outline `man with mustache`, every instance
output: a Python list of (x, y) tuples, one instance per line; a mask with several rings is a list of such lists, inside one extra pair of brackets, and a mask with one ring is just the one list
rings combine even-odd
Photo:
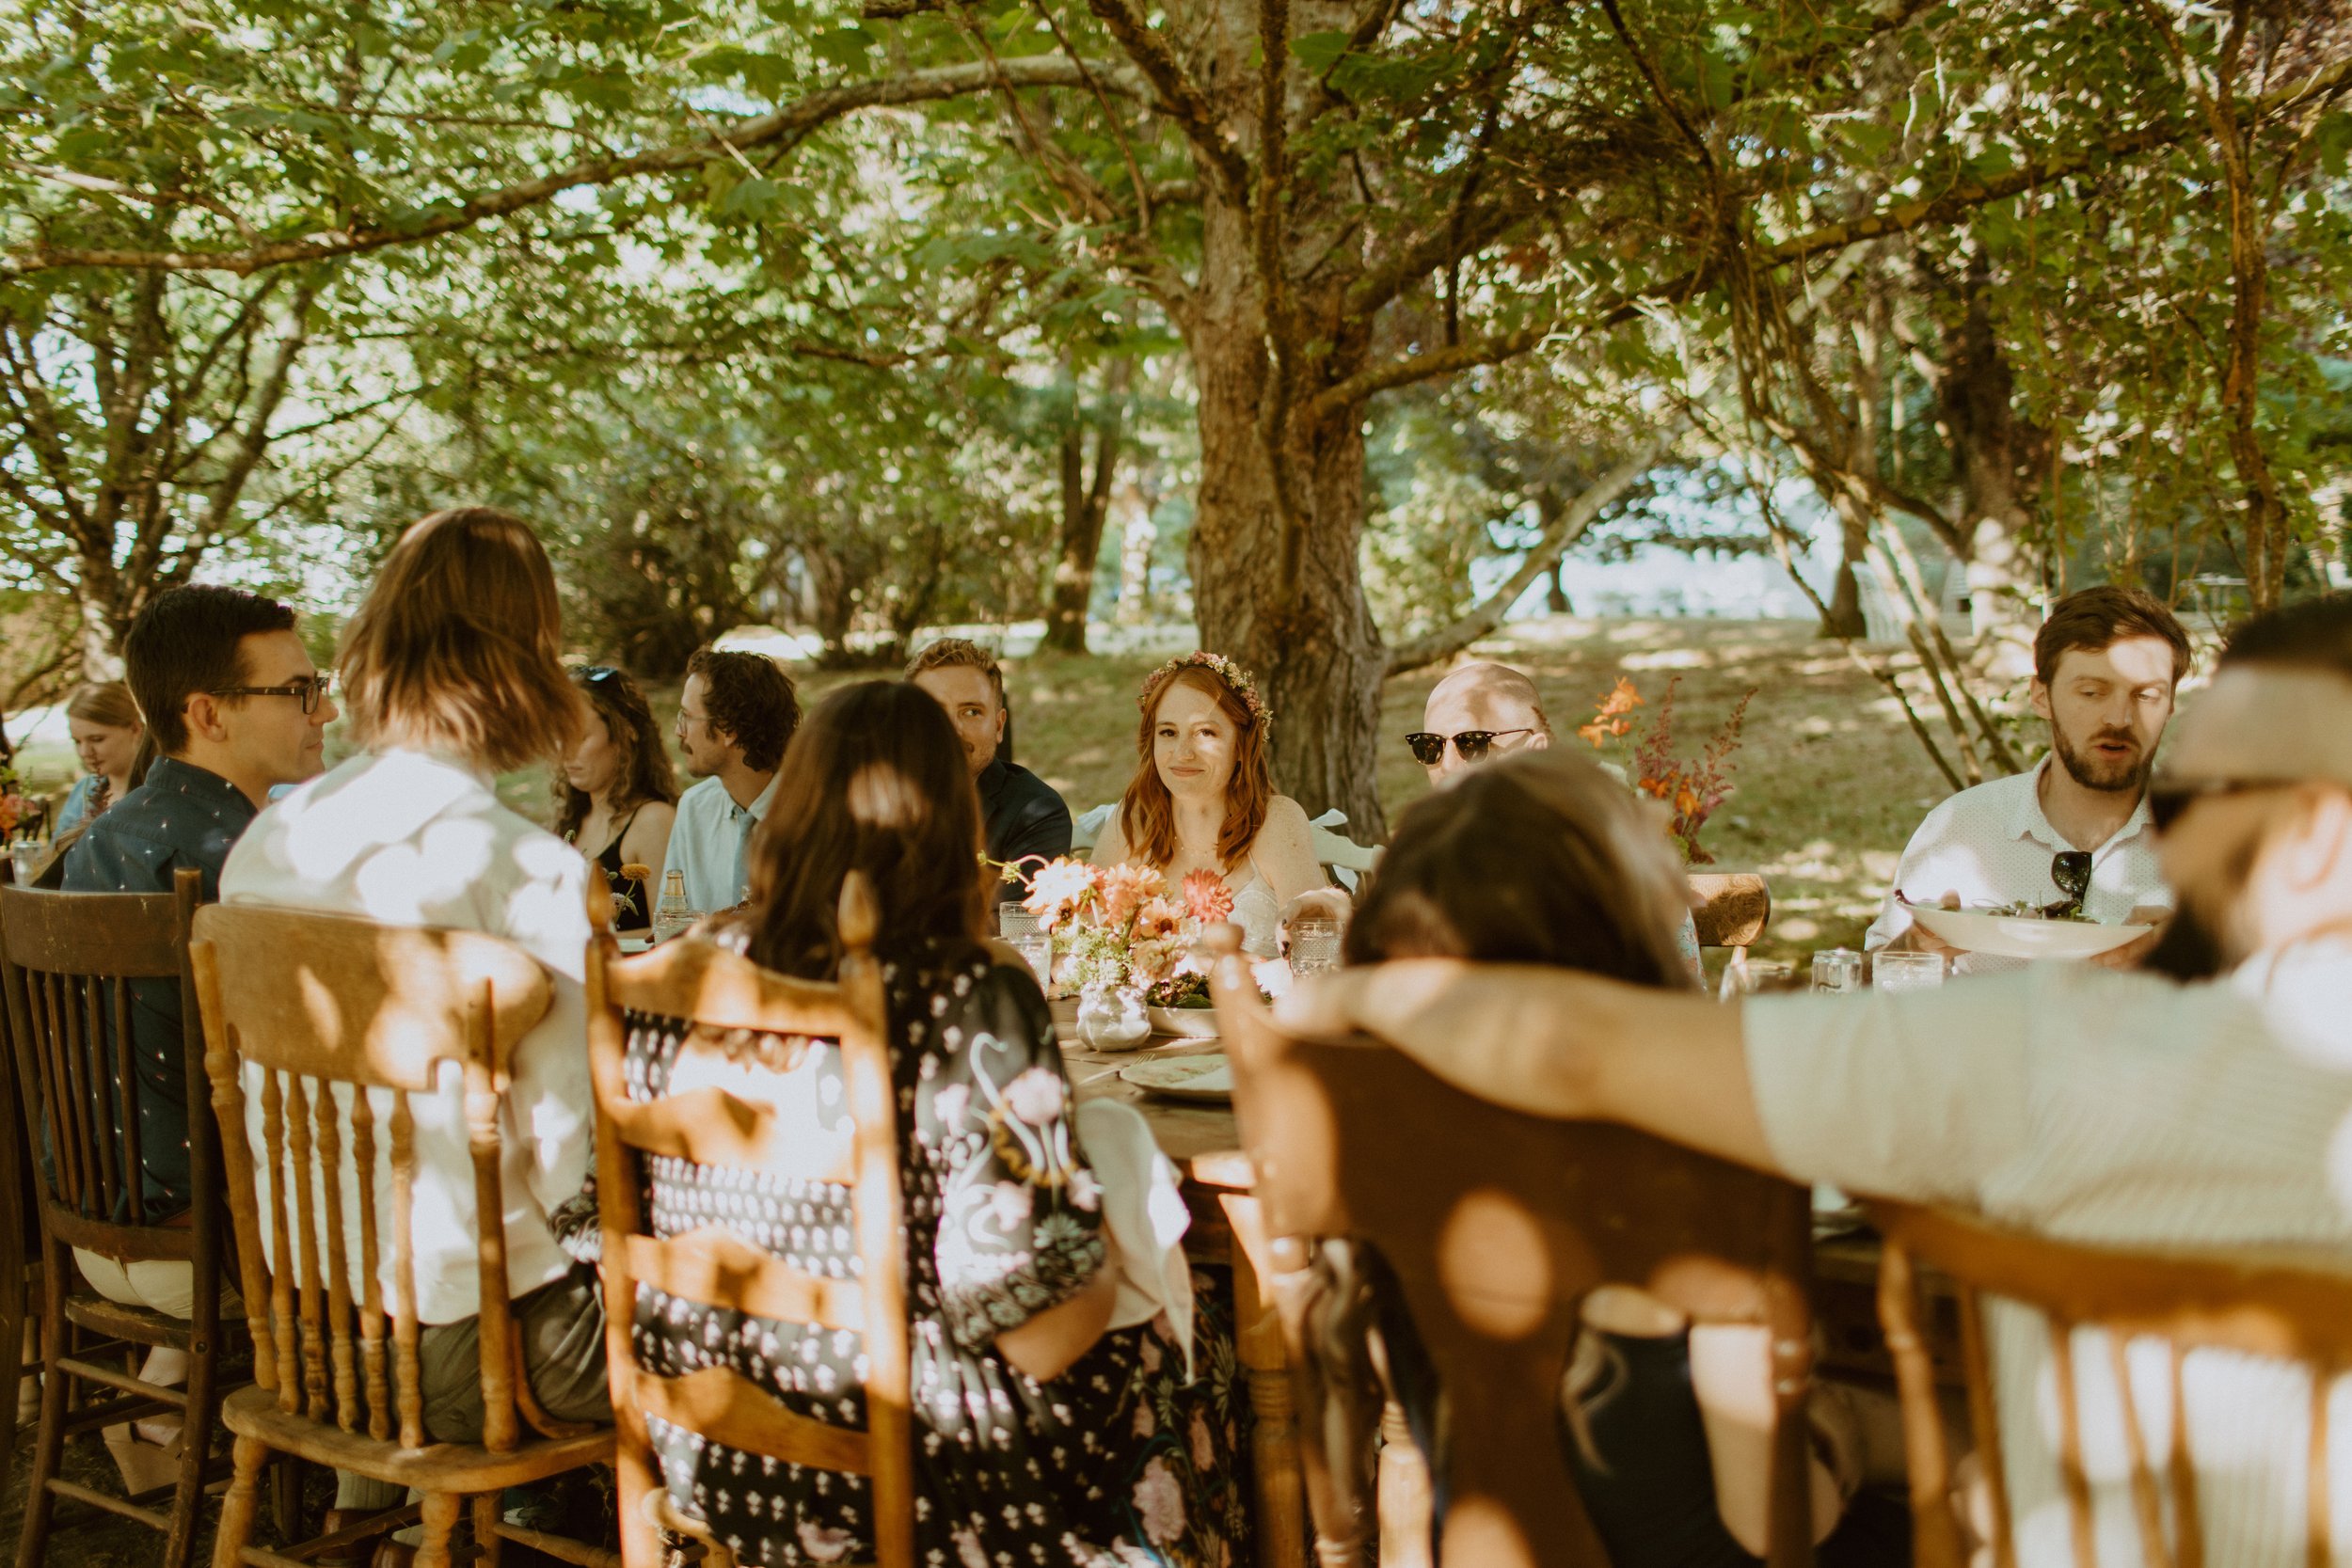
[[(1988, 974), (2022, 967), (2023, 960), (1957, 953), (1915, 923), (1902, 900), (1971, 907), (2021, 901), (2044, 906), (2068, 900), (2080, 888), (2082, 912), (2103, 921), (2161, 922), (2174, 901), (2159, 869), (2145, 796), (2151, 767), (2191, 657), (2186, 633), (2167, 607), (2140, 590), (2101, 584), (2058, 601), (2036, 637), (2031, 706), (2050, 726), (2052, 750), (2038, 768), (1960, 792), (1932, 810), (1911, 839), (1866, 947), (1937, 951), (1952, 956), (1955, 974)], [(2092, 960), (2117, 968), (2137, 965), (2156, 939), (2153, 933)]]

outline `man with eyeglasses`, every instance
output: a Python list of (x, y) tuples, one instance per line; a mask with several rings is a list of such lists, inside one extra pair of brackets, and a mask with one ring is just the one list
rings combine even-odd
[[(217, 899), (222, 864), (276, 786), (298, 783), (323, 771), (324, 732), (338, 711), (286, 605), (233, 588), (203, 585), (167, 589), (143, 609), (124, 639), (125, 679), (160, 752), (143, 783), (91, 823), (66, 854), (61, 872), (67, 892), (169, 893), (178, 868), (198, 868), (204, 900)], [(130, 981), (132, 1050), (139, 1081), (136, 1103), (145, 1212), (166, 1222), (190, 1206), (189, 1125), (181, 993), (176, 980)], [(184, 1319), (193, 1311), (189, 1265), (166, 1260), (124, 1263), (76, 1249), (76, 1259), (92, 1288), (117, 1301)], [(107, 1441), (134, 1491), (169, 1481), (178, 1465), (158, 1449), (110, 1431)], [(151, 1381), (176, 1383), (185, 1372), (182, 1353), (151, 1352), (144, 1375)]]
[[(2145, 797), (2153, 761), (2190, 660), (2188, 636), (2161, 602), (2136, 589), (2103, 584), (2065, 596), (2054, 606), (2036, 637), (2030, 705), (2050, 728), (2050, 752), (2037, 768), (1962, 791), (1934, 807), (1913, 835), (1865, 947), (1933, 951), (1950, 956), (1954, 974), (1982, 974), (2020, 969), (2026, 960), (1959, 953), (1914, 922), (1905, 901), (1959, 908), (2020, 903), (2109, 922), (2161, 923), (2174, 902), (2160, 870)], [(2128, 968), (2142, 960), (2159, 937), (2153, 932), (2092, 959), (2105, 967)]]
[(681, 872), (691, 908), (707, 914), (740, 904), (748, 890), (748, 845), (774, 798), (781, 762), (801, 717), (794, 685), (776, 661), (763, 655), (703, 647), (691, 655), (675, 735), (689, 772), (699, 781), (679, 798), (660, 888), (672, 869)]
[[(1467, 1091), (1542, 1116), (1618, 1121), (1752, 1167), (1873, 1196), (1969, 1207), (1997, 1223), (2075, 1243), (2123, 1247), (2311, 1247), (2352, 1257), (2352, 1184), (2344, 1180), (2352, 1116), (2352, 595), (2337, 594), (2259, 618), (2232, 639), (2212, 686), (2188, 707), (2148, 796), (2162, 868), (2181, 903), (2166, 939), (2173, 976), (2053, 964), (1929, 992), (1752, 998), (1731, 1006), (1560, 971), (1419, 959), (1350, 970), (1302, 984), (1278, 1006), (1285, 1023), (1318, 1033), (1370, 1028)], [(2162, 1346), (2129, 1346), (2143, 1437), (2185, 1431), (2205, 1561), (2275, 1568), (2304, 1562), (2312, 1387), (2295, 1368), (2218, 1351), (2189, 1350), (2169, 1389)], [(2058, 1375), (2046, 1324), (2024, 1308), (1996, 1304), (1988, 1332), (2008, 1496), (2023, 1568), (2074, 1562), (2051, 1388)], [(2111, 1369), (2125, 1352), (2082, 1328), (2072, 1337), (2096, 1536), (2135, 1542), (2138, 1512)], [(2352, 1496), (2352, 1444), (2327, 1446), (2331, 1493)]]

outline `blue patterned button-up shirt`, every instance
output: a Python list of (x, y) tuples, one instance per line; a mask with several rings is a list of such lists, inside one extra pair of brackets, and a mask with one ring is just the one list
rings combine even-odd
[[(220, 871), (237, 839), (258, 814), (253, 802), (225, 779), (186, 762), (164, 756), (152, 765), (144, 784), (95, 819), (65, 857), (62, 883), (68, 892), (168, 893), (176, 869), (187, 865), (201, 871), (203, 899), (216, 900)], [(185, 1210), (191, 1201), (188, 1146), (190, 1132), (186, 1050), (178, 980), (153, 979), (132, 982), (131, 1022), (138, 1085), (139, 1145), (144, 1176), (143, 1197), (150, 1222)]]

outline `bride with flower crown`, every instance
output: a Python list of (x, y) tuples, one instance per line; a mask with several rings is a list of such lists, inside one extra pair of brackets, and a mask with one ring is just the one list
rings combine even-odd
[(1203, 869), (1221, 879), (1233, 896), (1233, 920), (1243, 928), (1245, 951), (1257, 958), (1276, 956), (1280, 924), (1306, 911), (1340, 915), (1347, 908), (1346, 894), (1330, 885), (1315, 857), (1308, 816), (1297, 801), (1273, 792), (1267, 751), (1270, 716), (1248, 673), (1223, 657), (1201, 651), (1167, 663), (1148, 677), (1139, 694), (1138, 767), (1093, 852), (1098, 865), (1140, 864), (1160, 872), (1171, 887)]

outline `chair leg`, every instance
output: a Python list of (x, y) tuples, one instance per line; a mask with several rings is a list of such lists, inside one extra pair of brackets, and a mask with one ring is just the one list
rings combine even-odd
[(46, 1546), (54, 1513), (55, 1499), (48, 1484), (58, 1471), (71, 1381), (56, 1369), (65, 1349), (64, 1278), (60, 1258), (53, 1259), (44, 1272), (40, 1346), (43, 1373), (40, 1417), (36, 1431), (33, 1461), (27, 1486), (18, 1560), (19, 1568), (34, 1568), (47, 1561)]
[(170, 1526), (161, 1568), (186, 1568), (193, 1556), (198, 1528), (204, 1502), (205, 1475), (210, 1455), (210, 1440), (218, 1405), (214, 1348), (210, 1343), (192, 1343), (184, 1389), (186, 1398), (182, 1436), (180, 1469), (170, 1517)]
[(422, 1537), (415, 1560), (415, 1568), (452, 1568), (451, 1538), (461, 1511), (462, 1498), (455, 1493), (426, 1493), (421, 1501)]
[(303, 1486), (306, 1475), (306, 1463), (293, 1454), (278, 1454), (269, 1467), (269, 1481), (271, 1521), (278, 1539), (287, 1542), (306, 1540), (302, 1506)]
[[(0, 1476), (11, 1473), (19, 1424), (21, 1382), (26, 1371), (27, 1291), (23, 1267), (8, 1268), (4, 1256), (0, 1256)], [(0, 1247), (0, 1255), (16, 1249)]]
[(496, 1529), (501, 1522), (501, 1493), (492, 1492), (472, 1497), (472, 1524), (479, 1568), (499, 1568), (502, 1553), (502, 1541)]
[(214, 1568), (241, 1568), (243, 1551), (249, 1543), (257, 1503), (257, 1487), (261, 1472), (270, 1456), (270, 1449), (258, 1439), (237, 1436), (232, 1449), (233, 1477), (225, 1497), (215, 1543)]

